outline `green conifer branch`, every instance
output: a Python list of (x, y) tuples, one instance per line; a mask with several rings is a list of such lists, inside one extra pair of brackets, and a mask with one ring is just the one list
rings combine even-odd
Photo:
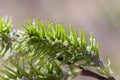
[[(6, 22), (2, 19), (0, 19), (0, 40), (1, 50), (0, 54), (2, 55), (1, 58), (7, 51), (11, 52), (8, 49), (12, 50), (11, 54), (8, 59), (10, 65), (14, 67), (14, 68), (9, 67), (5, 65), (5, 70), (0, 69), (0, 72), (6, 75), (8, 77), (7, 78), (1, 75), (1, 77), (0, 78), (5, 80), (12, 79), (21, 79), (38, 80), (36, 79), (45, 80), (59, 80), (63, 79), (65, 80), (74, 78), (76, 76), (80, 75), (81, 71), (81, 75), (88, 76), (90, 76), (98, 79), (101, 80), (100, 77), (105, 79), (106, 80), (115, 80), (112, 76), (110, 68), (110, 65), (105, 65), (101, 59), (99, 55), (98, 45), (95, 40), (95, 39), (92, 33), (90, 37), (90, 42), (87, 41), (87, 39), (85, 31), (81, 30), (80, 31), (80, 35), (77, 35), (76, 31), (71, 27), (70, 28), (70, 34), (67, 34), (66, 30), (65, 30), (63, 25), (62, 25), (57, 22), (55, 23), (51, 23), (48, 21), (45, 23), (41, 21), (38, 19), (33, 20), (29, 19), (23, 24), (21, 25), (25, 28), (23, 30), (19, 30), (19, 32), (13, 32), (11, 29), (11, 24), (12, 26), (11, 20)], [(84, 68), (86, 66), (90, 66), (96, 68), (99, 74), (97, 74), (91, 71)], [(67, 70), (68, 71), (65, 71), (61, 68), (65, 65), (68, 65)], [(76, 73), (74, 70), (75, 68), (77, 71)], [(10, 42), (6, 43), (6, 40)], [(99, 78), (93, 76), (99, 76)], [(3, 38), (7, 36), (7, 38)]]

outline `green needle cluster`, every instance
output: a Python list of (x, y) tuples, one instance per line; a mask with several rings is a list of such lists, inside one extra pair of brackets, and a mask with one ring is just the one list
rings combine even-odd
[[(80, 72), (79, 68), (82, 67), (89, 66), (93, 67), (97, 69), (98, 73), (106, 77), (111, 77), (111, 72), (110, 67), (105, 65), (102, 61), (99, 55), (98, 46), (92, 33), (90, 36), (90, 41), (87, 40), (86, 32), (84, 30), (80, 30), (78, 35), (74, 29), (70, 26), (69, 27), (69, 35), (65, 30), (63, 25), (59, 24), (58, 22), (52, 23), (48, 21), (46, 22), (42, 22), (41, 20), (37, 19), (33, 20), (29, 19), (25, 22), (21, 24), (23, 26), (23, 30), (17, 30), (14, 32), (11, 27), (12, 25), (12, 19), (8, 20), (0, 19), (0, 45), (1, 50), (0, 52), (1, 58), (5, 56), (3, 54), (10, 53), (9, 57), (8, 57), (7, 61), (10, 66), (9, 67), (4, 65), (3, 65), (5, 69), (0, 69), (0, 74), (1, 72), (0, 78), (3, 80), (11, 80), (9, 79), (16, 80), (21, 80), (19, 79), (28, 80), (71, 80), (73, 79), (80, 74)], [(65, 66), (67, 66), (67, 70), (62, 69)]]

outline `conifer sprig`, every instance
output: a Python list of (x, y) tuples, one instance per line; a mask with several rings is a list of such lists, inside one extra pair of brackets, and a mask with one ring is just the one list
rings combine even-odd
[(45, 25), (42, 21), (36, 20), (36, 22), (32, 22), (31, 20), (27, 20), (29, 21), (28, 23), (30, 24), (26, 25), (26, 24), (24, 25), (26, 30), (24, 35), (26, 35), (26, 43), (27, 45), (25, 47), (31, 46), (32, 50), (34, 50), (36, 53), (33, 54), (34, 56), (39, 54), (41, 56), (46, 54), (45, 53), (41, 54), (38, 53), (45, 50), (46, 51), (47, 51), (46, 55), (49, 55), (50, 59), (56, 59), (58, 57), (64, 57), (63, 59), (63, 63), (69, 62), (74, 64), (75, 63), (78, 61), (82, 60), (86, 62), (82, 64), (85, 65), (91, 65), (95, 66), (99, 65), (99, 62), (95, 62), (99, 60), (98, 44), (96, 44), (95, 40), (92, 34), (90, 39), (91, 41), (90, 46), (88, 43), (85, 32), (82, 29), (80, 32), (80, 36), (78, 37), (76, 33), (72, 27), (70, 27), (70, 34), (68, 35), (65, 30), (63, 26), (64, 25), (62, 25), (58, 23), (52, 24), (49, 22), (48, 21)]
[[(71, 27), (70, 28), (70, 34), (68, 34), (64, 28), (65, 27), (57, 22), (55, 23), (50, 23), (49, 21), (45, 22), (45, 23), (38, 19), (33, 20), (29, 19), (23, 24), (21, 25), (25, 28), (17, 33), (17, 35), (21, 38), (14, 38), (7, 35), (11, 33), (11, 27), (7, 27), (12, 25), (11, 20), (9, 23), (4, 21), (5, 20), (1, 19), (0, 28), (0, 35), (1, 45), (1, 50), (3, 50), (4, 48), (3, 44), (7, 44), (3, 42), (4, 38), (4, 34), (8, 36), (7, 41), (8, 40), (10, 40), (10, 44), (14, 46), (11, 47), (7, 42), (8, 47), (12, 49), (12, 54), (9, 58), (8, 60), (14, 68), (11, 68), (7, 66), (4, 67), (8, 70), (4, 70), (0, 69), (0, 72), (6, 75), (7, 77), (8, 78), (1, 76), (0, 78), (5, 80), (10, 79), (21, 79), (19, 78), (26, 79), (35, 80), (39, 79), (46, 80), (58, 80), (65, 79), (63, 80), (71, 79), (80, 74), (81, 71), (77, 68), (79, 68), (84, 71), (85, 71), (84, 67), (86, 66), (90, 66), (96, 68), (99, 74), (97, 75), (101, 74), (107, 80), (111, 80), (111, 78), (112, 77), (113, 78), (112, 80), (115, 80), (112, 76), (111, 72), (109, 65), (106, 66), (102, 61), (99, 55), (98, 45), (95, 40), (95, 39), (92, 33), (90, 36), (90, 42), (88, 42), (87, 38), (86, 33), (84, 30), (80, 30), (80, 34), (78, 36), (75, 30)], [(61, 68), (65, 65), (68, 65), (67, 70), (68, 71), (65, 71)], [(3, 22), (6, 24), (7, 32), (4, 31)], [(8, 49), (5, 49), (5, 51), (1, 55), (5, 54)], [(74, 69), (77, 69), (77, 72), (74, 71)], [(14, 44), (12, 44), (12, 43), (14, 39)]]
[(11, 48), (12, 48), (12, 43), (10, 38), (10, 34), (12, 23), (11, 17), (9, 21), (7, 18), (8, 17), (4, 17), (6, 18), (0, 19), (0, 46), (1, 44), (0, 48), (1, 46), (0, 53), (0, 57), (4, 56), (5, 53)]

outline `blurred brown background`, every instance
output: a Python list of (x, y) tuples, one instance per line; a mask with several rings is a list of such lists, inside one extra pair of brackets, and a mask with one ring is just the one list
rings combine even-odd
[[(14, 25), (12, 26), (16, 27), (20, 27), (19, 24), (19, 22), (23, 22), (27, 17), (34, 19), (32, 18), (38, 17), (44, 21), (46, 20), (50, 20), (51, 22), (56, 20), (65, 25), (72, 24), (76, 29), (78, 32), (78, 29), (82, 28), (90, 34), (90, 32), (93, 32), (98, 43), (99, 43), (100, 53), (106, 64), (108, 57), (111, 61), (111, 67), (114, 72), (114, 74), (117, 78), (119, 80), (120, 78), (119, 76), (120, 72), (119, 67), (120, 69), (120, 61), (119, 63), (120, 57), (120, 46), (119, 48), (120, 42), (120, 0), (0, 0), (0, 17), (8, 16), (12, 16)], [(81, 79), (84, 80), (85, 80), (85, 78)]]

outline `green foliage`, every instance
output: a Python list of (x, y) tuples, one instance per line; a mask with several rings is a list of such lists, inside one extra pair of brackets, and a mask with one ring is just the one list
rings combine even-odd
[(3, 18), (5, 19), (0, 19), (0, 43), (1, 47), (0, 52), (0, 56), (1, 58), (4, 54), (5, 53), (12, 47), (12, 43), (10, 37), (10, 33), (12, 24), (12, 20), (10, 19), (11, 20), (7, 20), (7, 18)]
[[(11, 67), (5, 66), (4, 64), (4, 69), (0, 69), (0, 73), (4, 74), (0, 76), (1, 80), (7, 80), (11, 79), (15, 80), (24, 79), (35, 80), (39, 79), (48, 80), (59, 80), (63, 79), (65, 80), (72, 77), (73, 78), (81, 72), (75, 72), (74, 69), (76, 69), (81, 66), (89, 66), (93, 67), (97, 69), (98, 67), (98, 72), (102, 75), (109, 77), (111, 76), (111, 72), (109, 66), (105, 66), (101, 60), (99, 56), (98, 45), (95, 41), (93, 34), (91, 34), (89, 43), (87, 40), (86, 34), (84, 30), (80, 30), (80, 34), (78, 36), (75, 30), (71, 27), (70, 28), (70, 34), (67, 34), (66, 30), (65, 30), (63, 25), (59, 24), (58, 22), (54, 23), (51, 23), (48, 21), (44, 23), (38, 19), (33, 20), (29, 19), (23, 24), (22, 25), (24, 29), (23, 30), (19, 30), (19, 32), (15, 32), (11, 31), (12, 22), (10, 18), (9, 22), (8, 20), (0, 19), (0, 39), (1, 50), (0, 52), (2, 58), (6, 52), (10, 52), (10, 48), (12, 50), (11, 54), (8, 59), (8, 61)], [(63, 68), (64, 65), (69, 65), (69, 67), (67, 67), (67, 71), (64, 71)], [(4, 77), (5, 74), (7, 77)]]

